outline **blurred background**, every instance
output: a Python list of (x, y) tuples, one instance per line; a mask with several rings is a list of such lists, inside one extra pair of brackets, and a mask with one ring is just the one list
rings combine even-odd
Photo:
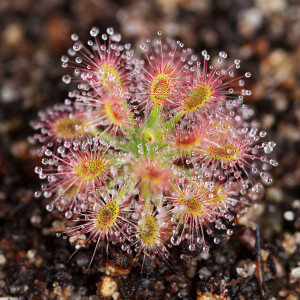
[[(300, 261), (300, 132), (299, 128), (300, 122), (300, 0), (72, 0), (0, 0), (0, 7), (0, 243), (0, 296), (11, 296), (15, 299), (98, 299), (102, 297), (117, 299), (203, 299), (217, 299), (223, 295), (227, 299), (291, 299), (299, 299)], [(181, 260), (175, 263), (176, 274), (163, 264), (157, 272), (150, 271), (141, 277), (138, 267), (127, 272), (125, 258), (117, 258), (113, 255), (109, 262), (124, 270), (111, 274), (107, 271), (107, 259), (99, 257), (90, 269), (86, 268), (92, 253), (91, 249), (82, 250), (69, 264), (67, 261), (73, 250), (68, 241), (56, 238), (49, 228), (59, 227), (59, 217), (46, 215), (43, 201), (33, 199), (33, 192), (38, 186), (38, 179), (32, 171), (39, 160), (30, 153), (27, 136), (33, 133), (28, 124), (36, 115), (39, 110), (57, 103), (63, 103), (69, 88), (60, 81), (64, 71), (61, 67), (60, 58), (72, 44), (70, 37), (71, 33), (77, 33), (82, 41), (88, 41), (91, 26), (98, 26), (103, 33), (110, 26), (122, 34), (122, 41), (131, 43), (138, 53), (139, 43), (148, 38), (153, 38), (158, 30), (162, 30), (164, 35), (178, 39), (199, 54), (205, 48), (212, 57), (224, 49), (231, 60), (241, 58), (241, 74), (249, 70), (253, 75), (247, 82), (252, 94), (245, 102), (254, 108), (263, 128), (267, 131), (269, 139), (278, 144), (274, 155), (281, 165), (272, 171), (274, 183), (266, 188), (264, 199), (258, 203), (240, 223), (238, 233), (206, 257), (201, 257), (188, 262)], [(261, 235), (263, 284), (255, 274), (256, 258), (254, 254), (255, 234), (248, 226), (249, 220), (261, 223)], [(103, 287), (106, 283), (112, 290), (104, 296)]]

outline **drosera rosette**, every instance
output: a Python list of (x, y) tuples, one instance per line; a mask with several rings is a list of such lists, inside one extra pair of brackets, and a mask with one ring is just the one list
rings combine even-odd
[(85, 111), (81, 109), (77, 109), (69, 105), (54, 105), (53, 107), (49, 107), (45, 110), (38, 113), (39, 120), (33, 120), (29, 123), (33, 129), (40, 132), (33, 135), (30, 139), (34, 141), (37, 141), (45, 147), (57, 147), (62, 146), (65, 141), (67, 141), (71, 143), (86, 140), (88, 137), (93, 135), (92, 129), (88, 122), (88, 117)]
[(225, 115), (224, 111), (226, 102), (240, 106), (243, 102), (244, 96), (251, 95), (251, 91), (242, 88), (245, 84), (244, 79), (251, 77), (250, 73), (246, 71), (245, 75), (236, 77), (234, 71), (240, 68), (240, 60), (236, 59), (230, 66), (223, 68), (222, 65), (228, 54), (221, 50), (217, 59), (217, 63), (209, 65), (210, 56), (206, 50), (202, 50), (203, 62), (198, 61), (193, 67), (189, 68), (190, 72), (182, 91), (181, 92), (182, 95), (179, 99), (179, 104), (175, 110), (191, 119), (201, 117), (209, 118), (210, 115)]
[(88, 41), (86, 47), (78, 38), (77, 34), (72, 34), (71, 38), (74, 42), (73, 47), (68, 51), (68, 55), (64, 55), (61, 59), (63, 68), (69, 67), (75, 70), (73, 78), (69, 75), (63, 75), (63, 81), (68, 84), (71, 82), (78, 82), (78, 90), (89, 90), (90, 87), (100, 87), (107, 91), (118, 93), (123, 92), (128, 92), (130, 88), (130, 74), (132, 67), (131, 59), (133, 55), (133, 51), (129, 42), (124, 45), (120, 44), (121, 38), (120, 34), (114, 32), (113, 28), (108, 28), (106, 33), (103, 33), (99, 39), (100, 30), (96, 27), (94, 27), (89, 31), (93, 39)]
[(179, 100), (179, 95), (180, 90), (185, 83), (186, 74), (191, 63), (191, 49), (183, 49), (184, 44), (179, 41), (175, 43), (164, 43), (161, 36), (162, 34), (159, 30), (158, 37), (151, 46), (151, 40), (147, 39), (145, 43), (140, 45), (141, 50), (144, 52), (144, 59), (135, 59), (135, 63), (139, 66), (140, 73), (137, 68), (134, 73), (134, 77), (137, 85), (137, 92), (135, 93), (133, 98), (139, 103), (139, 108), (147, 114), (155, 107), (158, 107), (166, 112), (170, 111), (172, 107), (174, 107)]
[[(99, 143), (98, 139), (90, 140), (83, 142), (75, 148), (70, 145), (58, 148), (58, 155), (54, 154), (51, 150), (47, 149), (44, 153), (50, 158), (43, 158), (42, 162), (46, 167), (36, 167), (35, 172), (39, 175), (40, 179), (46, 179), (47, 183), (42, 184), (42, 190), (44, 198), (50, 198), (51, 202), (47, 206), (47, 211), (52, 211), (55, 205), (59, 211), (63, 211), (67, 209), (67, 212), (78, 205), (84, 203), (90, 191), (105, 185), (113, 175), (110, 170), (116, 160), (119, 153), (113, 153), (110, 148), (109, 144)], [(36, 196), (40, 196), (40, 192), (36, 192)]]
[[(263, 183), (270, 184), (269, 167), (279, 164), (269, 157), (275, 146), (274, 142), (259, 142), (267, 133), (259, 131), (260, 123), (252, 119), (254, 111), (243, 104), (244, 96), (252, 93), (244, 88), (244, 79), (250, 77), (250, 73), (234, 76), (240, 66), (239, 60), (225, 67), (221, 64), (227, 55), (221, 51), (215, 65), (209, 66), (210, 57), (205, 50), (202, 54), (205, 59), (201, 63), (191, 49), (185, 49), (182, 43), (162, 38), (160, 31), (153, 44), (149, 39), (141, 46), (144, 58), (134, 56), (130, 46), (120, 44), (120, 36), (110, 28), (99, 39), (99, 29), (93, 28), (90, 33), (96, 39), (88, 42), (88, 48), (79, 42), (77, 35), (71, 35), (75, 43), (69, 53), (70, 59), (63, 56), (63, 66), (74, 68), (74, 80), (77, 84), (76, 90), (69, 93), (69, 99), (65, 100), (66, 121), (59, 121), (61, 114), (42, 114), (44, 124), (59, 124), (54, 128), (64, 135), (58, 136), (53, 131), (45, 130), (35, 137), (42, 145), (42, 167), (36, 167), (35, 171), (44, 182), (40, 192), (35, 193), (36, 198), (42, 195), (48, 200), (47, 210), (51, 212), (55, 208), (64, 213), (67, 220), (78, 214), (78, 223), (64, 231), (66, 236), (89, 235), (86, 243), (96, 241), (94, 256), (99, 244), (111, 244), (136, 257), (136, 261), (142, 262), (142, 269), (150, 262), (165, 261), (171, 265), (172, 248), (180, 245), (179, 252), (185, 248), (194, 256), (201, 250), (207, 252), (212, 241), (216, 244), (220, 243), (221, 237), (231, 235), (235, 220), (254, 202), (254, 194), (262, 192)], [(75, 124), (69, 120), (84, 118), (84, 128), (89, 128), (82, 136), (79, 122)], [(70, 84), (71, 78), (68, 74), (63, 80)]]
[(112, 245), (118, 243), (120, 244), (123, 250), (126, 249), (126, 242), (128, 239), (128, 234), (134, 226), (129, 216), (133, 213), (129, 200), (131, 196), (132, 185), (129, 183), (121, 185), (116, 189), (105, 190), (101, 192), (97, 191), (91, 194), (86, 205), (86, 208), (77, 213), (74, 220), (71, 221), (76, 224), (71, 225), (61, 233), (66, 237), (71, 237), (75, 236), (88, 235), (88, 236), (83, 245), (79, 246), (69, 259), (71, 259), (76, 252), (87, 244), (95, 243), (94, 251), (89, 265), (91, 265), (99, 244), (101, 242), (105, 242), (107, 246), (105, 250), (107, 252), (110, 244)]

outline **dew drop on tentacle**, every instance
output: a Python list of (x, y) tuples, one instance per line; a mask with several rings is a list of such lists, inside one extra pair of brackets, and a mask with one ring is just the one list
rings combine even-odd
[(170, 242), (173, 244), (171, 245), (178, 246), (181, 242), (181, 238), (178, 236), (172, 236)]

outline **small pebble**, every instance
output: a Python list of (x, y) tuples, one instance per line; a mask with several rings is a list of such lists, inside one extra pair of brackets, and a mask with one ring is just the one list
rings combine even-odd
[(7, 262), (6, 257), (2, 254), (0, 254), (0, 266), (4, 266), (6, 263)]
[(293, 221), (295, 217), (295, 216), (294, 212), (290, 211), (286, 211), (285, 213), (284, 211), (284, 218), (288, 221)]
[(292, 208), (297, 209), (299, 209), (300, 207), (300, 200), (297, 199), (293, 201), (292, 204)]
[(209, 278), (212, 274), (210, 270), (206, 267), (201, 267), (203, 268), (200, 268), (199, 272), (198, 270), (199, 277), (201, 280)]
[(241, 261), (237, 264), (239, 265), (236, 269), (237, 274), (244, 278), (246, 278), (254, 275), (256, 268), (256, 264), (252, 261)]
[(99, 285), (97, 292), (97, 294), (106, 297), (110, 297), (114, 294), (115, 294), (118, 288), (117, 282), (112, 279), (112, 277), (108, 276), (102, 276), (101, 278), (101, 282)]
[(291, 278), (299, 279), (300, 277), (300, 267), (297, 267), (291, 270)]

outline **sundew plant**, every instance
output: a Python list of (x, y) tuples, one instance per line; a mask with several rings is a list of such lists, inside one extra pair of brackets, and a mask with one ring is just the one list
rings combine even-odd
[(74, 33), (71, 37), (75, 44), (61, 60), (63, 68), (68, 68), (68, 74), (63, 76), (64, 83), (73, 85), (66, 101), (40, 112), (38, 119), (30, 124), (37, 132), (28, 140), (39, 145), (41, 164), (34, 169), (42, 181), (40, 191), (35, 192), (36, 197), (44, 196), (48, 202), (46, 209), (50, 212), (57, 209), (66, 219), (68, 225), (61, 233), (64, 237), (81, 236), (84, 241), (80, 246), (95, 243), (94, 253), (104, 242), (109, 248), (112, 244), (133, 256), (139, 262), (164, 260), (171, 263), (170, 249), (184, 244), (190, 252), (209, 251), (209, 244), (218, 244), (224, 235), (232, 235), (235, 218), (240, 216), (253, 202), (253, 195), (263, 188), (262, 183), (272, 183), (268, 171), (271, 166), (276, 166), (277, 162), (269, 157), (275, 146), (274, 142), (264, 140), (267, 132), (259, 131), (259, 122), (252, 120), (253, 110), (243, 104), (244, 97), (252, 93), (243, 87), (251, 73), (241, 74), (239, 59), (227, 64), (227, 54), (223, 51), (213, 60), (204, 49), (199, 55), (179, 41), (163, 38), (160, 31), (154, 41), (146, 40), (140, 47), (141, 56), (137, 56), (129, 43), (122, 44), (120, 35), (110, 28), (102, 35), (96, 27), (90, 30), (91, 38), (85, 45)]

